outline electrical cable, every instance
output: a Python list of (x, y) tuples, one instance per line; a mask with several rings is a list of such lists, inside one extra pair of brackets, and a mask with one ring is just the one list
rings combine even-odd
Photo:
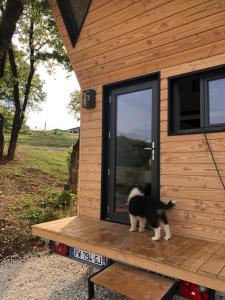
[(203, 128), (203, 132), (205, 139), (206, 142), (210, 153), (214, 164), (218, 175), (222, 185), (225, 190), (225, 185), (222, 178), (216, 162), (215, 160), (211, 146), (211, 145), (208, 140), (206, 133)]

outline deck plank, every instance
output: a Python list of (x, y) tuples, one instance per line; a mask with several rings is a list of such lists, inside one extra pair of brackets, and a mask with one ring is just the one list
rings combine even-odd
[(188, 270), (193, 272), (197, 272), (200, 267), (221, 248), (223, 247), (222, 245), (218, 243), (208, 242), (196, 252), (188, 258), (185, 260), (183, 262), (180, 266), (182, 269)]
[(218, 278), (225, 281), (225, 267), (219, 272), (218, 277)]
[(225, 245), (222, 247), (202, 265), (199, 269), (199, 273), (209, 276), (216, 277), (225, 266)]
[(203, 247), (207, 244), (207, 242), (203, 240), (191, 239), (189, 239), (188, 243), (183, 247), (182, 247), (176, 252), (175, 253), (171, 253), (170, 257), (166, 260), (166, 263), (173, 266), (178, 267), (186, 260), (193, 255)]
[(179, 236), (175, 236), (169, 241), (162, 240), (158, 241), (152, 241), (151, 239), (152, 233), (146, 232), (148, 233), (131, 233), (130, 238), (124, 241), (126, 242), (120, 243), (119, 247), (121, 251), (128, 253), (137, 255), (150, 260), (164, 262), (170, 257), (171, 253), (175, 253), (185, 246), (189, 242)]

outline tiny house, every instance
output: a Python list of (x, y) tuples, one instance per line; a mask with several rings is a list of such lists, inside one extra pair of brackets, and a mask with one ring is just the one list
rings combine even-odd
[[(174, 277), (186, 280), (225, 292), (225, 0), (219, 0), (86, 0), (81, 1), (69, 0), (49, 0), (50, 6), (82, 90), (82, 106), (81, 111), (79, 189), (78, 217), (34, 226), (32, 230), (34, 234), (99, 254), (106, 257)], [(152, 198), (165, 200), (176, 199), (176, 208), (168, 215), (173, 236), (171, 241), (152, 242), (149, 238), (150, 233), (129, 233), (128, 224), (127, 194), (133, 185), (141, 185)]]

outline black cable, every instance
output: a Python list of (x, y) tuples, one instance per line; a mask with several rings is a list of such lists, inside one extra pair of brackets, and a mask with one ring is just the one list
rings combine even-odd
[(224, 189), (225, 189), (225, 185), (222, 178), (216, 162), (212, 151), (211, 145), (208, 140), (206, 133), (203, 128), (203, 132), (208, 148), (210, 153), (214, 164), (218, 175)]

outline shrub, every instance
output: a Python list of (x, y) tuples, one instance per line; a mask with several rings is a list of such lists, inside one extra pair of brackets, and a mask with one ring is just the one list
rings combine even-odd
[(38, 205), (43, 208), (49, 208), (62, 209), (71, 205), (74, 199), (74, 195), (69, 191), (66, 190), (61, 193), (62, 194), (57, 193), (53, 193), (47, 198), (49, 199), (39, 201)]
[(22, 217), (27, 220), (32, 224), (36, 224), (45, 222), (50, 221), (57, 219), (58, 219), (57, 213), (49, 209), (47, 209), (33, 208), (23, 213)]

